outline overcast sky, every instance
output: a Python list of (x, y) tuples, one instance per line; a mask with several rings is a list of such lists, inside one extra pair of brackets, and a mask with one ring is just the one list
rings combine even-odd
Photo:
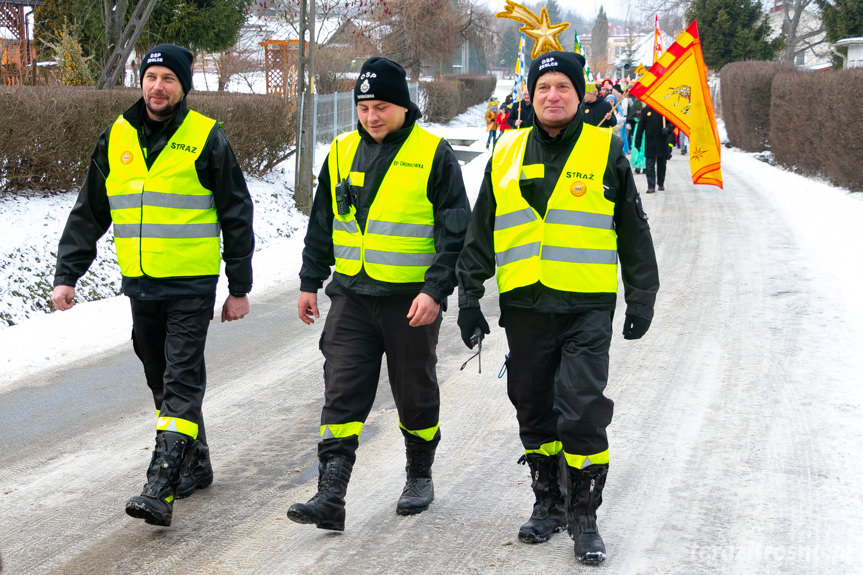
[[(627, 5), (630, 4), (629, 0), (556, 0), (561, 9), (562, 13), (573, 11), (585, 18), (592, 20), (602, 5), (609, 18), (626, 18)], [(506, 0), (480, 0), (494, 12), (499, 12), (504, 10), (506, 4)], [(535, 0), (523, 0), (518, 3), (528, 6), (532, 6), (536, 3)], [(543, 0), (541, 6), (545, 5)]]

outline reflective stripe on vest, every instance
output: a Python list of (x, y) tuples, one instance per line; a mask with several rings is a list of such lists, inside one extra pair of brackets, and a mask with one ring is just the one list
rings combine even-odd
[(190, 110), (186, 117), (149, 169), (146, 164), (146, 152), (140, 148), (137, 131), (121, 115), (112, 126), (109, 139), (108, 152), (110, 171), (105, 183), (113, 222), (116, 251), (122, 275), (128, 277), (146, 276), (159, 278), (219, 275), (220, 268), (220, 227), (212, 193), (199, 182), (195, 164), (216, 121)]
[(562, 171), (548, 202), (545, 218), (541, 218), (521, 195), (520, 180), (535, 172), (523, 164), (529, 129), (505, 132), (495, 148), (491, 176), (496, 202), (494, 237), (497, 282), (500, 293), (539, 282), (546, 286), (562, 291), (591, 293), (604, 292), (617, 292), (617, 244), (613, 221), (614, 203), (604, 197), (603, 179), (610, 147), (611, 134), (585, 124), (582, 132)]
[(328, 162), (334, 215), (333, 228), (334, 253), (337, 272), (350, 276), (356, 275), (363, 267), (369, 276), (377, 280), (395, 283), (424, 282), (425, 273), (435, 257), (433, 206), (426, 196), (434, 155), (441, 138), (433, 135), (415, 125), (386, 172), (370, 208), (365, 228), (362, 232), (355, 218), (356, 210), (352, 205), (348, 214), (338, 215), (335, 200), (335, 188), (340, 178), (349, 179), (352, 186), (363, 187), (366, 173), (351, 169), (361, 138), (357, 131), (342, 134), (334, 140)]

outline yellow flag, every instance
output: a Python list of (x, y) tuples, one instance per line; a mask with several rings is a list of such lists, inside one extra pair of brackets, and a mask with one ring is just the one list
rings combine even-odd
[(632, 94), (673, 123), (690, 138), (690, 167), (693, 183), (723, 186), (720, 161), (720, 145), (715, 118), (696, 22), (690, 25), (635, 84), (630, 90)]

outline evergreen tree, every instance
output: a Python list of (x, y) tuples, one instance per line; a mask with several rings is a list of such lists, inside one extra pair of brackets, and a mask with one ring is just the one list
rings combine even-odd
[(513, 24), (507, 24), (501, 38), (501, 42), (497, 59), (497, 65), (506, 67), (510, 70), (514, 70), (515, 64), (518, 57), (518, 50), (520, 38), (517, 25)]
[(216, 52), (224, 50), (235, 44), (240, 30), (245, 21), (247, 8), (251, 5), (251, 0), (160, 0), (153, 11), (146, 30), (137, 45), (141, 53), (157, 43), (172, 43), (186, 47), (193, 51)]
[(597, 75), (606, 75), (608, 66), (608, 30), (609, 26), (607, 17), (603, 7), (600, 6), (591, 34), (591, 59), (593, 63), (592, 68)]
[(710, 68), (719, 69), (727, 63), (746, 60), (772, 60), (785, 43), (782, 36), (769, 40), (771, 28), (758, 0), (693, 0), (686, 12), (687, 21), (698, 20), (698, 27), (705, 64)]
[[(816, 0), (821, 9), (823, 26), (826, 33), (827, 40), (832, 43), (844, 38), (863, 36), (863, 3), (859, 0)], [(834, 56), (834, 68), (840, 68), (842, 64), (842, 58)], [(847, 47), (836, 48), (847, 54)]]
[(550, 22), (553, 24), (558, 24), (562, 22), (560, 6), (556, 0), (548, 0), (545, 7), (549, 17)]
[(104, 60), (104, 31), (99, 3), (91, 0), (44, 0), (45, 4), (34, 9), (34, 37), (40, 59), (52, 59), (55, 52), (53, 47), (60, 43), (67, 42), (72, 38), (79, 44), (82, 61), (87, 61), (91, 76), (98, 75), (99, 65)]

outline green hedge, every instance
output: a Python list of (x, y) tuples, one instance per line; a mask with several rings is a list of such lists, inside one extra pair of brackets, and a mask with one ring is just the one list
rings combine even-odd
[[(107, 127), (140, 96), (140, 89), (97, 90), (87, 87), (20, 87), (0, 87), (0, 106), (5, 112), (0, 118), (0, 191), (68, 191), (76, 189), (82, 182), (99, 133)], [(254, 176), (264, 175), (293, 151), (295, 109), (279, 97), (220, 93), (192, 92), (188, 97), (190, 107), (223, 123), (227, 135), (245, 173)]]

